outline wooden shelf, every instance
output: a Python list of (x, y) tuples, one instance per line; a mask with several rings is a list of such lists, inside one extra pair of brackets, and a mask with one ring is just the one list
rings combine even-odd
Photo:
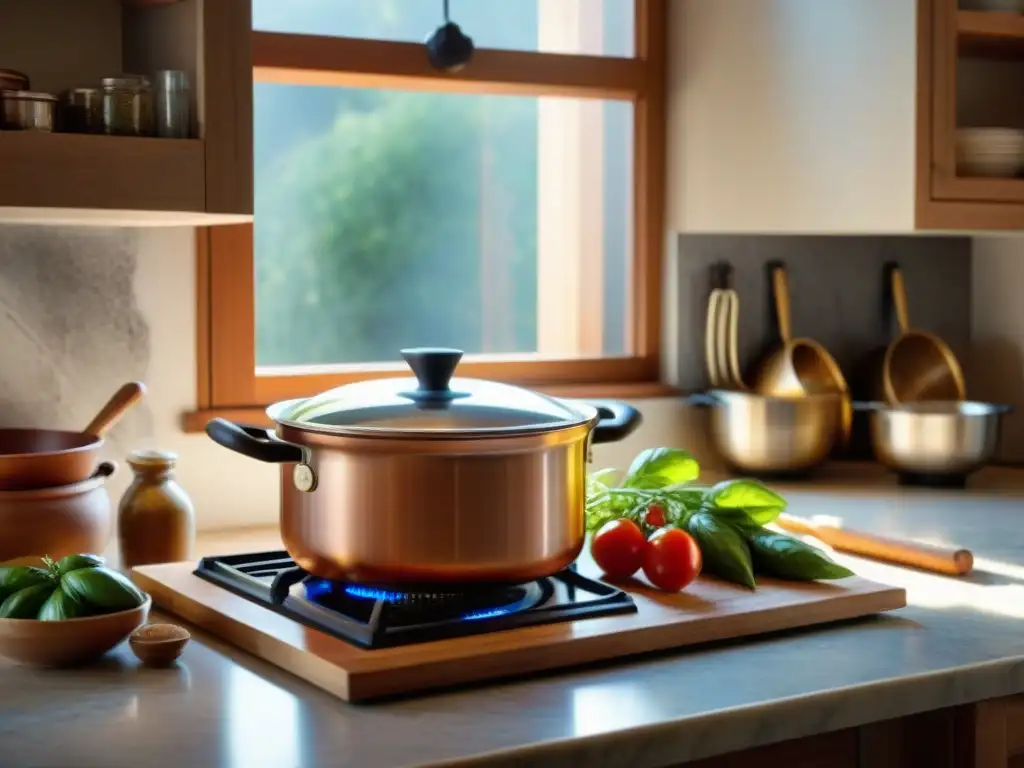
[(1007, 12), (993, 12), (961, 10), (957, 12), (958, 49), (962, 55), (986, 58), (1024, 58), (1024, 15)]
[(1001, 203), (1024, 203), (1024, 178), (957, 177), (946, 179), (939, 177), (933, 179), (933, 195), (935, 199)]
[(197, 225), (248, 221), (252, 216), (206, 214), (206, 165), (204, 141), (9, 131), (0, 131), (0, 222), (144, 226)]

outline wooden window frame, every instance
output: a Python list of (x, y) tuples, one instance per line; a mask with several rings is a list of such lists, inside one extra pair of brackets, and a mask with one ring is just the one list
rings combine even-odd
[[(628, 100), (633, 104), (633, 174), (631, 279), (627, 299), (628, 356), (540, 359), (536, 356), (471, 356), (460, 367), (461, 374), (513, 382), (554, 393), (587, 396), (653, 396), (670, 390), (660, 384), (661, 281), (664, 246), (667, 0), (635, 0), (635, 45), (633, 58), (489, 49), (478, 49), (470, 66), (454, 74), (441, 74), (429, 66), (421, 44), (254, 31), (252, 35), (253, 78), (257, 81), (309, 85), (349, 86), (456, 93), (529, 95)], [(402, 370), (402, 363), (331, 366), (300, 366), (257, 371), (255, 347), (255, 285), (252, 224), (198, 228), (196, 251), (197, 299), (197, 411), (185, 415), (184, 426), (187, 431), (201, 430), (210, 417), (218, 415), (264, 424), (263, 408), (272, 402), (311, 395), (355, 380), (391, 376)]]

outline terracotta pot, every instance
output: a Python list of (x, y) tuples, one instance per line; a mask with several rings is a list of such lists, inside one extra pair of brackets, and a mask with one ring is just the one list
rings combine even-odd
[(102, 462), (92, 477), (78, 483), (50, 488), (16, 491), (0, 491), (0, 562), (22, 557), (47, 555), (55, 559), (74, 553), (102, 553), (111, 537), (112, 517), (111, 503), (104, 481), (117, 470), (114, 462)]

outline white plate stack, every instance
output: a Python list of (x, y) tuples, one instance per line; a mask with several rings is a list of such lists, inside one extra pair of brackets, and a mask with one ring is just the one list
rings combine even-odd
[(1024, 168), (1024, 130), (1009, 128), (965, 128), (957, 130), (956, 143), (957, 171), (959, 176), (1012, 178), (1017, 176)]

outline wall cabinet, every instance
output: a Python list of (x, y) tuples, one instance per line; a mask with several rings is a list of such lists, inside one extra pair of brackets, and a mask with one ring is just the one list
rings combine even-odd
[(249, 221), (252, 216), (252, 69), (250, 49), (251, 0), (5, 0), (0, 28), (0, 68), (19, 70), (30, 78), (32, 90), (57, 94), (71, 87), (98, 86), (102, 78), (127, 73), (150, 75), (160, 69), (182, 69), (189, 75), (193, 138), (180, 139), (0, 130), (0, 222), (123, 225), (201, 225)]
[(669, 88), (669, 225), (682, 232), (871, 233), (958, 232), (1024, 229), (1024, 178), (973, 178), (957, 174), (956, 133), (959, 127), (1024, 127), (1024, 15), (960, 9), (956, 0), (728, 0), (682, 0), (672, 3)]

